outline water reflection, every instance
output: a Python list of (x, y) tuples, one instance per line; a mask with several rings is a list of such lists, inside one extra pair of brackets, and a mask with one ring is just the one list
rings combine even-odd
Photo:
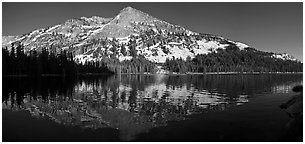
[(155, 75), (124, 75), (115, 77), (89, 77), (76, 79), (72, 79), (57, 77), (46, 77), (34, 80), (27, 78), (3, 78), (3, 100), (2, 109), (21, 110), (27, 110), (35, 117), (47, 117), (60, 124), (78, 126), (94, 129), (108, 127), (116, 128), (120, 130), (122, 140), (129, 141), (137, 134), (147, 131), (153, 127), (166, 125), (168, 121), (175, 120), (184, 120), (186, 115), (207, 112), (213, 110), (223, 110), (230, 106), (241, 105), (250, 101), (253, 94), (262, 93), (286, 93), (294, 86), (302, 83), (302, 75), (199, 75), (177, 76)]

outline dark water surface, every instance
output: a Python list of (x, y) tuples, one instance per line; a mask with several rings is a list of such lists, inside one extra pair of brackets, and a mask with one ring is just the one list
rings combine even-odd
[(21, 78), (3, 78), (2, 112), (3, 128), (3, 141), (193, 141), (277, 141), (275, 131), (280, 131), (284, 124), (289, 120), (285, 113), (279, 109), (278, 105), (286, 100), (292, 95), (291, 88), (296, 85), (302, 84), (302, 74), (263, 74), (261, 75), (174, 75), (134, 75), (87, 77), (83, 77), (76, 79), (57, 77), (43, 77), (39, 79)]

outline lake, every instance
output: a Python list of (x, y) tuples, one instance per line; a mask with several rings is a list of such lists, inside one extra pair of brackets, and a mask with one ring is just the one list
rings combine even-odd
[[(83, 76), (76, 79), (67, 77), (43, 77), (34, 79), (27, 77), (3, 77), (2, 100), (3, 141), (191, 141), (191, 138), (195, 141), (277, 141), (275, 131), (280, 131), (289, 120), (285, 112), (279, 108), (279, 104), (285, 101), (294, 94), (291, 90), (294, 86), (302, 84), (303, 74), (256, 74), (208, 75), (135, 75), (127, 74), (119, 76)], [(192, 129), (197, 130), (205, 129), (206, 132), (192, 133)], [(265, 138), (259, 136), (268, 133), (274, 133)], [(198, 134), (212, 135), (205, 139)], [(250, 137), (244, 133), (258, 135)], [(263, 129), (265, 124), (270, 129)], [(242, 135), (234, 137), (234, 133)], [(255, 127), (263, 127), (255, 130)]]

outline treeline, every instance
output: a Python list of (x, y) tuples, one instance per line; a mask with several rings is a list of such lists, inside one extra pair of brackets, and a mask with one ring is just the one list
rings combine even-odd
[(155, 73), (156, 71), (156, 64), (146, 59), (142, 56), (139, 56), (135, 54), (130, 60), (125, 60), (120, 62), (119, 59), (112, 57), (113, 58), (106, 57), (102, 56), (104, 57), (100, 60), (107, 65), (107, 68), (117, 74), (122, 73), (138, 73), (136, 74), (145, 73)]
[(114, 73), (107, 69), (107, 65), (99, 63), (93, 62), (87, 62), (84, 64), (78, 64), (74, 61), (72, 53), (68, 52), (64, 50), (57, 54), (49, 51), (45, 49), (41, 49), (40, 51), (32, 50), (26, 53), (24, 51), (23, 47), (20, 45), (16, 47), (12, 46), (10, 51), (6, 48), (2, 50), (2, 69), (3, 75), (27, 75), (31, 76), (50, 75), (74, 76), (81, 74), (94, 73)]
[(301, 62), (287, 60), (277, 59), (271, 57), (272, 53), (258, 51), (252, 48), (246, 48), (243, 50), (241, 50), (237, 47), (232, 46), (225, 49), (218, 49), (217, 52), (213, 52), (208, 54), (197, 55), (192, 60), (189, 56), (186, 60), (173, 58), (172, 60), (167, 59), (164, 65), (165, 68), (171, 72), (185, 73), (186, 72), (197, 72), (201, 73), (212, 72), (302, 72), (303, 68)]

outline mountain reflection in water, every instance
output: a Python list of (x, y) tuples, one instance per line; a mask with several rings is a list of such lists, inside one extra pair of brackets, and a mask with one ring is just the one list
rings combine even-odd
[(3, 99), (2, 108), (15, 111), (22, 110), (26, 110), (30, 112), (32, 116), (40, 118), (47, 117), (58, 123), (65, 125), (79, 126), (93, 129), (109, 127), (115, 128), (120, 130), (121, 139), (125, 141), (131, 140), (136, 135), (140, 133), (145, 132), (154, 127), (166, 125), (168, 121), (184, 120), (186, 115), (198, 113), (204, 113), (213, 110), (223, 110), (228, 107), (236, 105), (241, 105), (248, 102), (253, 94), (266, 93), (287, 93), (294, 86), (302, 83), (302, 75), (193, 75), (179, 76), (157, 75), (121, 75), (123, 76), (101, 77), (86, 77), (77, 79), (70, 79), (58, 77), (44, 77), (40, 79), (33, 80), (28, 78), (4, 78), (3, 85)]

